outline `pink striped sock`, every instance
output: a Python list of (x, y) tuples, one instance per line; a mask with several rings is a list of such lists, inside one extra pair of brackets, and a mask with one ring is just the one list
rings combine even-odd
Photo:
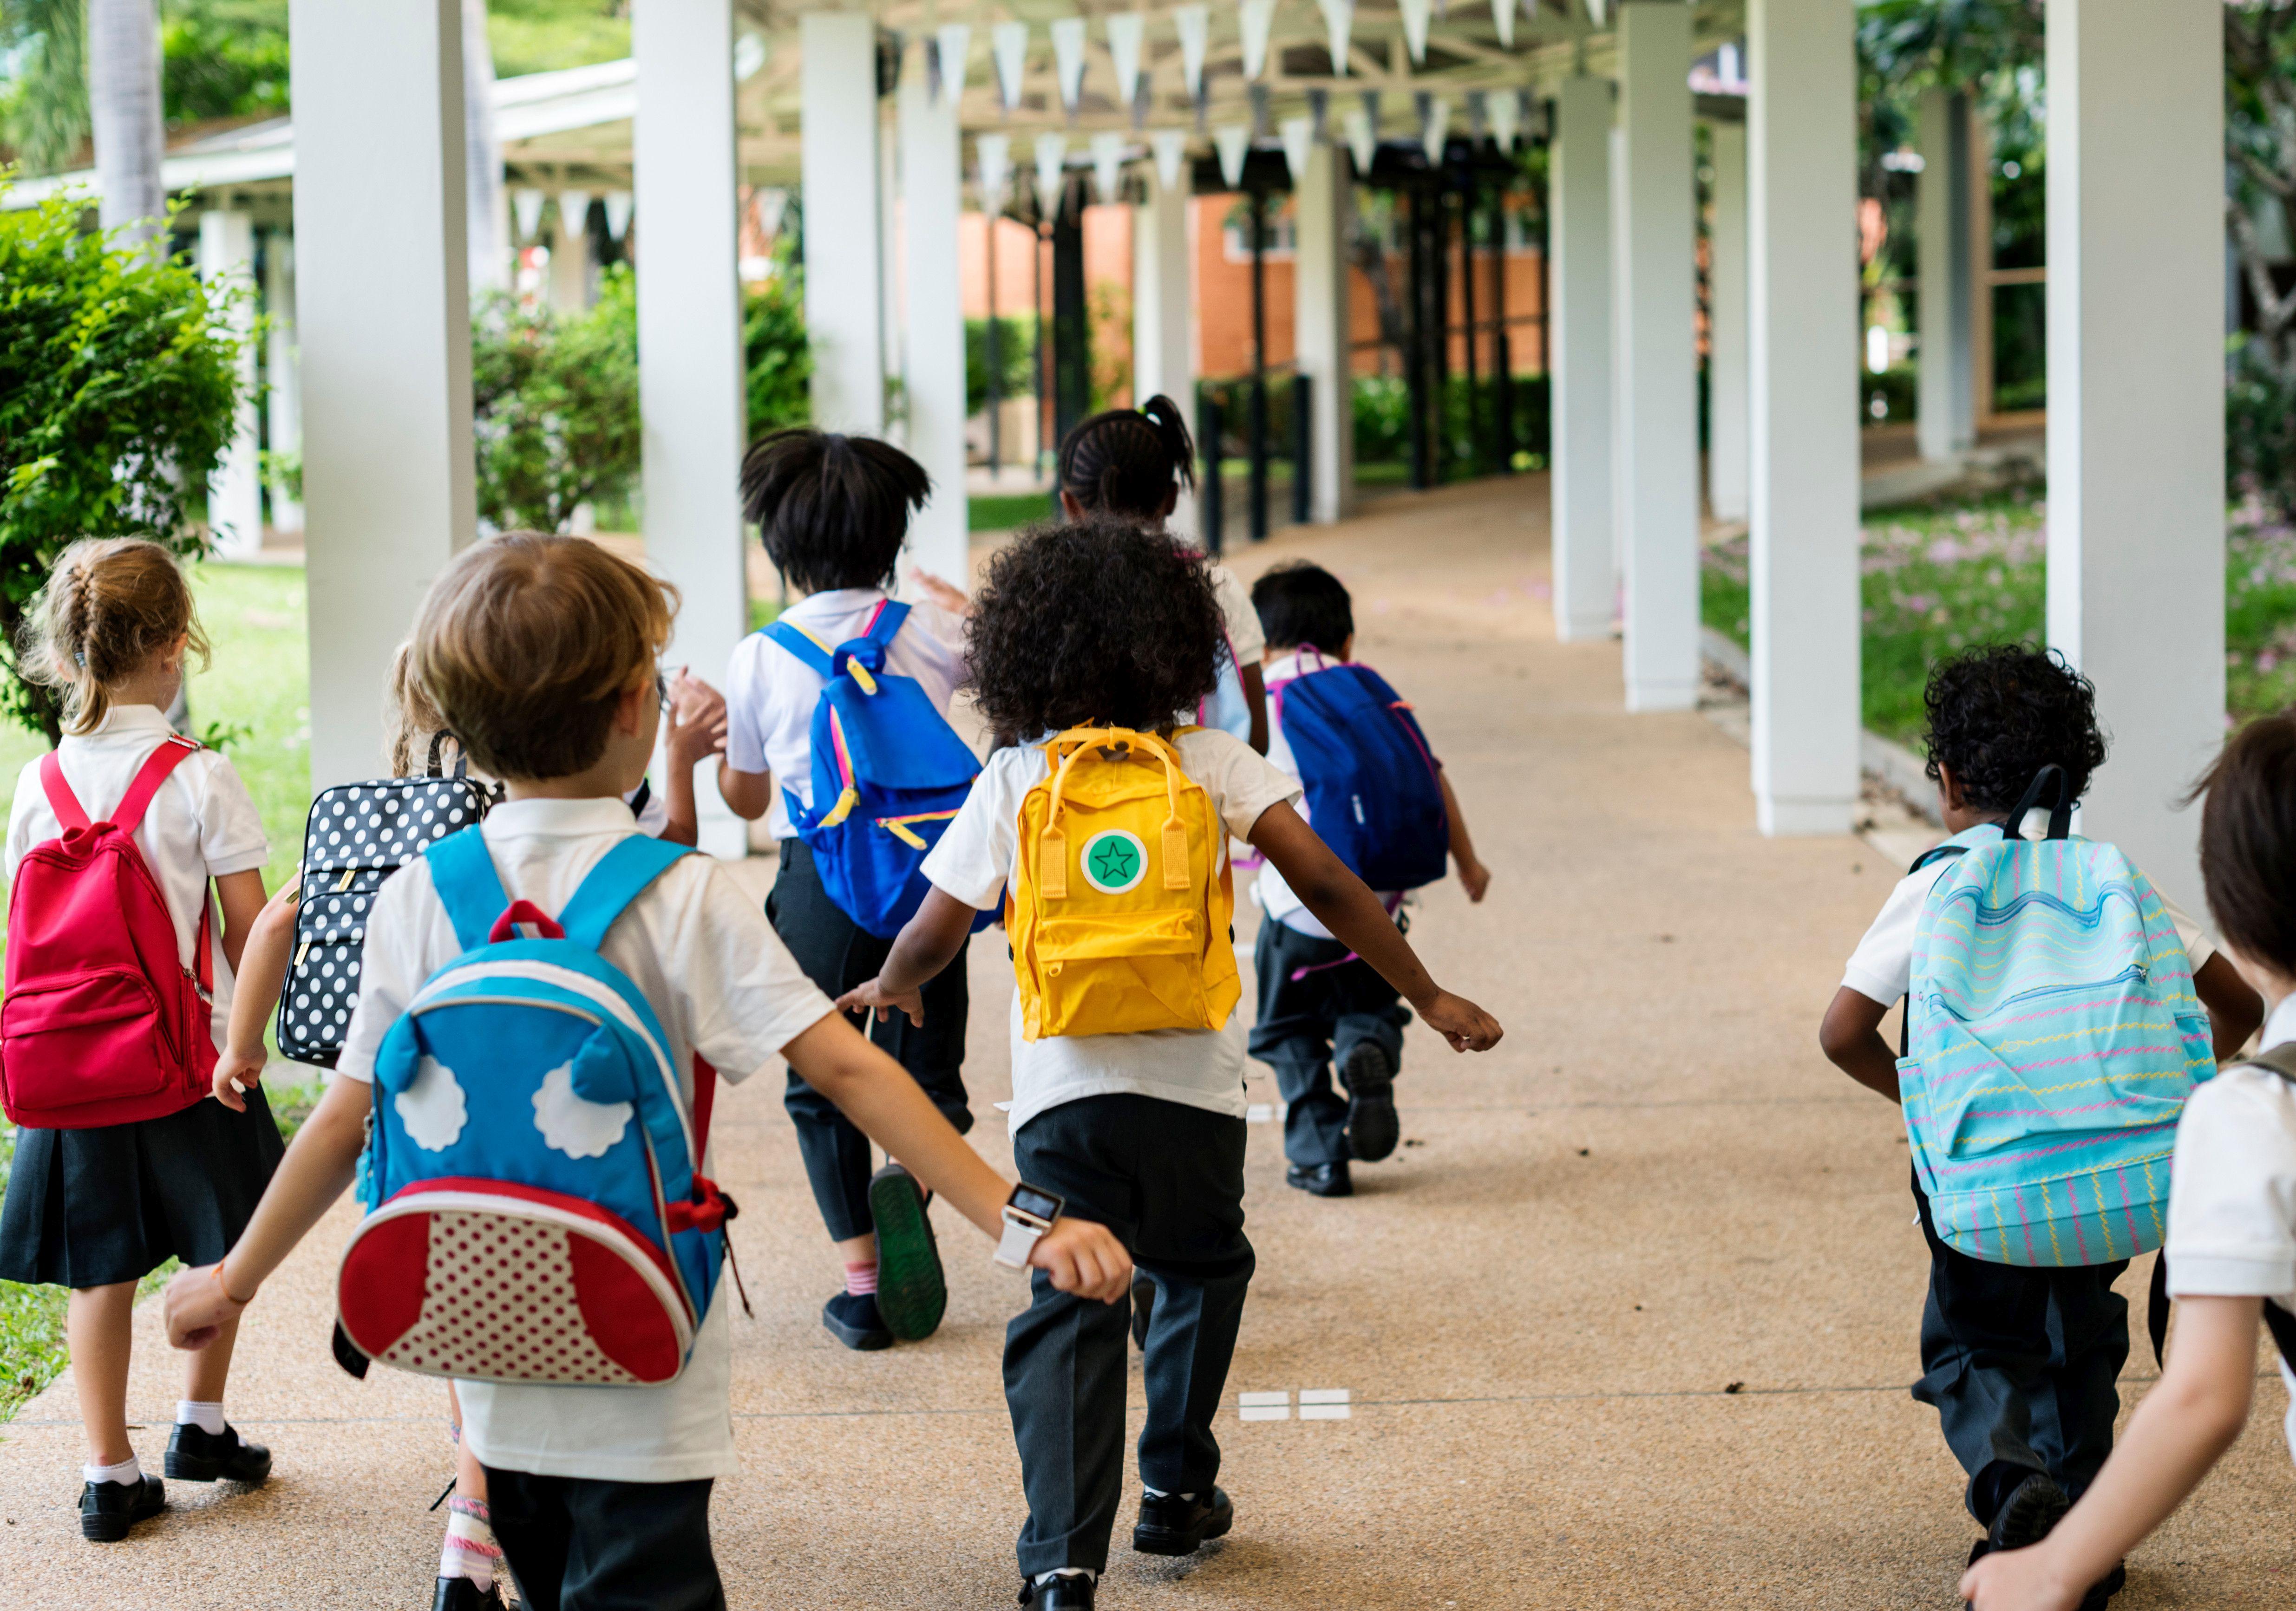
[(873, 1262), (855, 1263), (849, 1263), (845, 1266), (845, 1289), (849, 1295), (874, 1295), (878, 1289), (878, 1263)]
[(441, 1553), (439, 1577), (467, 1577), (483, 1592), (490, 1589), (503, 1555), (490, 1528), (490, 1511), (486, 1502), (457, 1495), (449, 1501), (450, 1518)]

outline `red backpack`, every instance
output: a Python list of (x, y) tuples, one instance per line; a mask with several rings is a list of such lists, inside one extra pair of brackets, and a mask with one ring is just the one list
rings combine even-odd
[(204, 883), (194, 976), (180, 963), (175, 924), (160, 887), (132, 837), (155, 792), (198, 743), (172, 735), (146, 760), (108, 821), (93, 822), (70, 789), (53, 751), (41, 761), (41, 781), (65, 833), (31, 847), (17, 869), (9, 904), (4, 1004), (0, 1004), (0, 1092), (7, 1117), (20, 1126), (70, 1129), (113, 1125), (172, 1115), (209, 1096), (217, 1053), (212, 1040), (209, 915)]

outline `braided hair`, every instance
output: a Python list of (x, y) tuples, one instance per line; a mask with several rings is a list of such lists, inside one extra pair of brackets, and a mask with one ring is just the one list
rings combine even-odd
[(28, 608), (18, 649), (20, 672), (26, 680), (54, 689), (62, 697), (63, 732), (82, 735), (101, 727), (111, 707), (114, 685), (135, 675), (182, 636), (188, 653), (205, 658), (209, 645), (197, 617), (192, 592), (174, 556), (159, 544), (143, 538), (77, 540), (58, 555), (46, 583)]
[(1111, 410), (1087, 418), (1072, 429), (1058, 451), (1060, 488), (1087, 511), (1145, 520), (1160, 519), (1177, 485), (1193, 487), (1195, 448), (1177, 403), (1158, 394), (1136, 409)]

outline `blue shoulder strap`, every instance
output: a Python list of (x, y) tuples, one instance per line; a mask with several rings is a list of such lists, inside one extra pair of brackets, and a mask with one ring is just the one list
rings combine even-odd
[(906, 620), (911, 608), (908, 604), (888, 600), (865, 636), (867, 640), (882, 647), (889, 645)]
[(496, 920), (511, 904), (476, 824), (433, 842), (424, 853), (430, 867), (433, 886), (452, 922), (459, 945), (467, 952), (486, 944)]
[(832, 653), (811, 635), (791, 623), (783, 620), (777, 620), (763, 629), (764, 634), (792, 654), (809, 668), (826, 678), (832, 675)]
[(616, 844), (586, 878), (559, 913), (558, 920), (568, 939), (594, 952), (599, 949), (608, 930), (629, 904), (674, 863), (692, 852), (689, 847), (634, 833)]

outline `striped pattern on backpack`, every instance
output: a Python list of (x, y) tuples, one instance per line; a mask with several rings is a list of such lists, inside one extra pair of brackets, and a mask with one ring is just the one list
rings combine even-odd
[(2194, 993), (2189, 958), (2158, 893), (2113, 845), (2063, 836), (2062, 813), (2050, 839), (2011, 838), (1993, 824), (1969, 830), (1939, 849), (1956, 859), (1932, 887), (1917, 926), (1907, 1002), (1910, 1054), (1898, 1062), (1901, 1097), (1916, 1170), (1939, 1237), (1956, 1250), (1986, 1262), (2028, 1266), (2094, 1265), (2128, 1258), (2162, 1245), (2176, 1125), (2191, 1090), (2215, 1072), (2209, 1018)]

